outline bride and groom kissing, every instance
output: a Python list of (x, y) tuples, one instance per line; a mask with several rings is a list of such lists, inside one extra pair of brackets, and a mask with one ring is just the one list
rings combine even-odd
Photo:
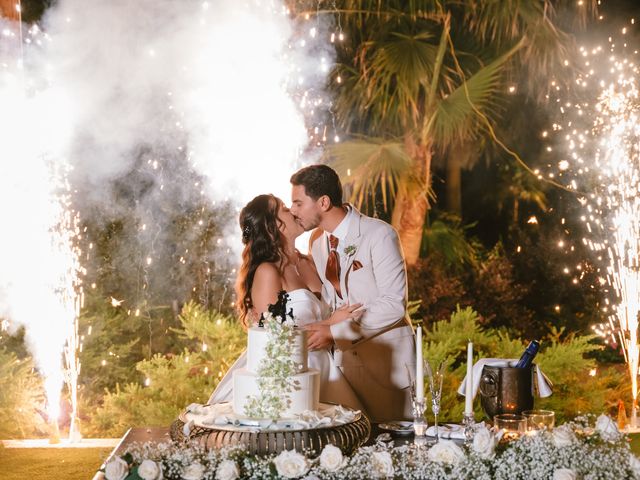
[[(310, 165), (291, 175), (292, 199), (289, 209), (282, 200), (270, 194), (257, 196), (242, 209), (239, 220), (244, 248), (236, 286), (238, 311), (243, 324), (248, 327), (258, 322), (260, 315), (277, 301), (279, 292), (283, 290), (289, 294), (288, 308), (292, 309), (297, 325), (308, 330), (309, 367), (321, 371), (320, 401), (339, 404), (362, 410), (375, 422), (411, 418), (411, 397), (409, 372), (415, 372), (415, 347), (413, 331), (406, 315), (406, 268), (396, 231), (387, 223), (362, 214), (349, 204), (343, 204), (341, 183), (336, 171), (325, 165)], [(240, 356), (212, 394), (209, 403), (232, 401), (232, 371), (246, 366), (246, 353)], [(295, 249), (295, 238), (312, 229), (309, 255), (303, 255)]]

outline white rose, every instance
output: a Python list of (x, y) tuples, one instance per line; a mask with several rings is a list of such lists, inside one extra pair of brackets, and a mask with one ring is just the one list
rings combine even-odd
[(329, 472), (335, 472), (339, 470), (344, 464), (344, 458), (341, 450), (333, 445), (329, 444), (324, 447), (321, 453), (320, 458), (320, 466)]
[(394, 474), (394, 470), (392, 458), (388, 451), (383, 451), (379, 452), (373, 452), (372, 460), (372, 464), (373, 470), (375, 474), (378, 478), (392, 477)]
[(564, 468), (560, 468), (555, 470), (553, 476), (553, 480), (577, 480), (577, 475), (575, 471), (571, 469)]
[(216, 470), (216, 480), (234, 480), (240, 477), (240, 472), (237, 465), (235, 461), (231, 460), (225, 460), (221, 462)]
[(619, 439), (620, 433), (615, 423), (612, 418), (605, 414), (601, 414), (597, 419), (595, 428), (599, 433), (603, 439), (608, 440), (614, 440)]
[(128, 475), (129, 471), (128, 463), (119, 457), (115, 457), (106, 464), (105, 469), (105, 476), (107, 480), (123, 480)]
[(158, 480), (162, 478), (162, 474), (161, 469), (157, 463), (151, 460), (144, 460), (138, 468), (137, 474), (144, 480)]
[(487, 459), (491, 459), (495, 457), (495, 448), (499, 440), (487, 427), (481, 427), (475, 432), (472, 445), (473, 451), (483, 458)]
[(205, 473), (205, 469), (203, 465), (197, 462), (188, 465), (182, 472), (181, 476), (183, 480), (201, 480)]
[(565, 424), (555, 428), (552, 432), (552, 436), (553, 442), (556, 447), (560, 448), (571, 445), (576, 439), (575, 435), (573, 431), (570, 426)]
[(633, 454), (629, 452), (629, 464), (632, 471), (633, 471), (636, 478), (640, 478), (640, 459)]
[(464, 458), (464, 453), (460, 447), (450, 440), (441, 440), (429, 449), (427, 453), (430, 460), (432, 461), (454, 465), (458, 463)]
[(307, 460), (304, 456), (292, 450), (290, 451), (284, 450), (273, 460), (276, 467), (278, 474), (287, 478), (296, 478), (302, 476), (308, 471), (309, 467)]

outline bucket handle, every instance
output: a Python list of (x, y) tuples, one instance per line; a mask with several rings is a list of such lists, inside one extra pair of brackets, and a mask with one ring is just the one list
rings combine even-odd
[(480, 392), (483, 397), (491, 398), (497, 396), (498, 391), (498, 387), (499, 381), (497, 372), (493, 371), (484, 372), (480, 384)]

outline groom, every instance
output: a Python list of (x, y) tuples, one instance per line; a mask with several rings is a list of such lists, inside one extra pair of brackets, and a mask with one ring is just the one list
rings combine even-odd
[(351, 319), (331, 325), (320, 322), (310, 325), (309, 344), (311, 348), (333, 350), (336, 364), (341, 370), (374, 422), (411, 418), (411, 404), (408, 371), (415, 372), (415, 347), (413, 331), (405, 315), (407, 291), (405, 265), (396, 231), (387, 223), (361, 214), (352, 205), (342, 203), (342, 187), (337, 172), (325, 165), (314, 165), (301, 169), (292, 176), (292, 204), (290, 210), (304, 230), (316, 229), (311, 235), (311, 253), (323, 286), (322, 297), (334, 309), (346, 304), (363, 303), (364, 314), (357, 320)]

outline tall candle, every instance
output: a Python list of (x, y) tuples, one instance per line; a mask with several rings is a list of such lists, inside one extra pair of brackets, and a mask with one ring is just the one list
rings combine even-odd
[(473, 343), (469, 340), (467, 348), (467, 369), (465, 389), (465, 415), (473, 415)]
[(423, 363), (422, 336), (422, 330), (421, 326), (417, 326), (416, 353), (416, 396), (417, 400), (424, 400), (424, 382)]

